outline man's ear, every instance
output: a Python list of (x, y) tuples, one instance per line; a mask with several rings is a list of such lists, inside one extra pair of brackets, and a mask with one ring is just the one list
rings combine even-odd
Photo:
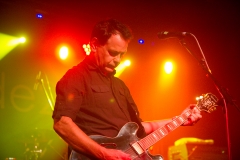
[(96, 52), (96, 50), (99, 45), (98, 39), (95, 37), (93, 37), (90, 42), (90, 46), (91, 52)]

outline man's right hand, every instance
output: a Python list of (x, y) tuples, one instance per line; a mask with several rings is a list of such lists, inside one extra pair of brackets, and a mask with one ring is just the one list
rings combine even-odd
[(91, 139), (73, 122), (71, 118), (63, 116), (62, 116), (60, 120), (54, 120), (54, 128), (57, 133), (76, 151), (80, 153), (87, 153), (99, 159), (110, 160), (122, 159), (123, 160), (131, 160), (131, 156), (127, 154), (120, 150), (112, 149), (108, 149), (100, 145)]
[(100, 159), (107, 160), (131, 160), (131, 156), (128, 154), (127, 154), (120, 150), (112, 149), (106, 149), (102, 154), (102, 158)]

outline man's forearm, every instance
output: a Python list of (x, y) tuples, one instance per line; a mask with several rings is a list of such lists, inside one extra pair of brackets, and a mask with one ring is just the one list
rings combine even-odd
[(142, 124), (144, 128), (146, 133), (149, 134), (161, 127), (170, 122), (171, 122), (171, 119), (166, 119), (164, 120), (149, 121), (142, 122)]
[(99, 158), (100, 157), (102, 156), (102, 152), (106, 149), (105, 148), (101, 146), (94, 141), (90, 138), (73, 122), (71, 118), (62, 116), (60, 120), (54, 120), (54, 130), (71, 146), (75, 151), (80, 152), (86, 153), (90, 155), (93, 155)]

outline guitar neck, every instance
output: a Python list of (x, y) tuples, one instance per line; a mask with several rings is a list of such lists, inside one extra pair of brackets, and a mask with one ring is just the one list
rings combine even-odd
[(185, 122), (186, 122), (188, 118), (191, 113), (190, 109), (181, 115), (177, 117), (173, 120), (162, 127), (158, 129), (142, 139), (138, 141), (138, 144), (145, 150), (147, 149), (160, 140), (164, 137), (169, 133), (174, 130), (180, 126)]

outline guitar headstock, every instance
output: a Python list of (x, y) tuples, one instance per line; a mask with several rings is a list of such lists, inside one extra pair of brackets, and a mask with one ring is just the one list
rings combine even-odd
[(210, 113), (214, 111), (215, 109), (216, 111), (217, 101), (218, 103), (218, 98), (214, 95), (211, 93), (206, 93), (208, 94), (204, 94), (197, 99), (197, 103), (196, 106), (200, 111), (204, 111)]

